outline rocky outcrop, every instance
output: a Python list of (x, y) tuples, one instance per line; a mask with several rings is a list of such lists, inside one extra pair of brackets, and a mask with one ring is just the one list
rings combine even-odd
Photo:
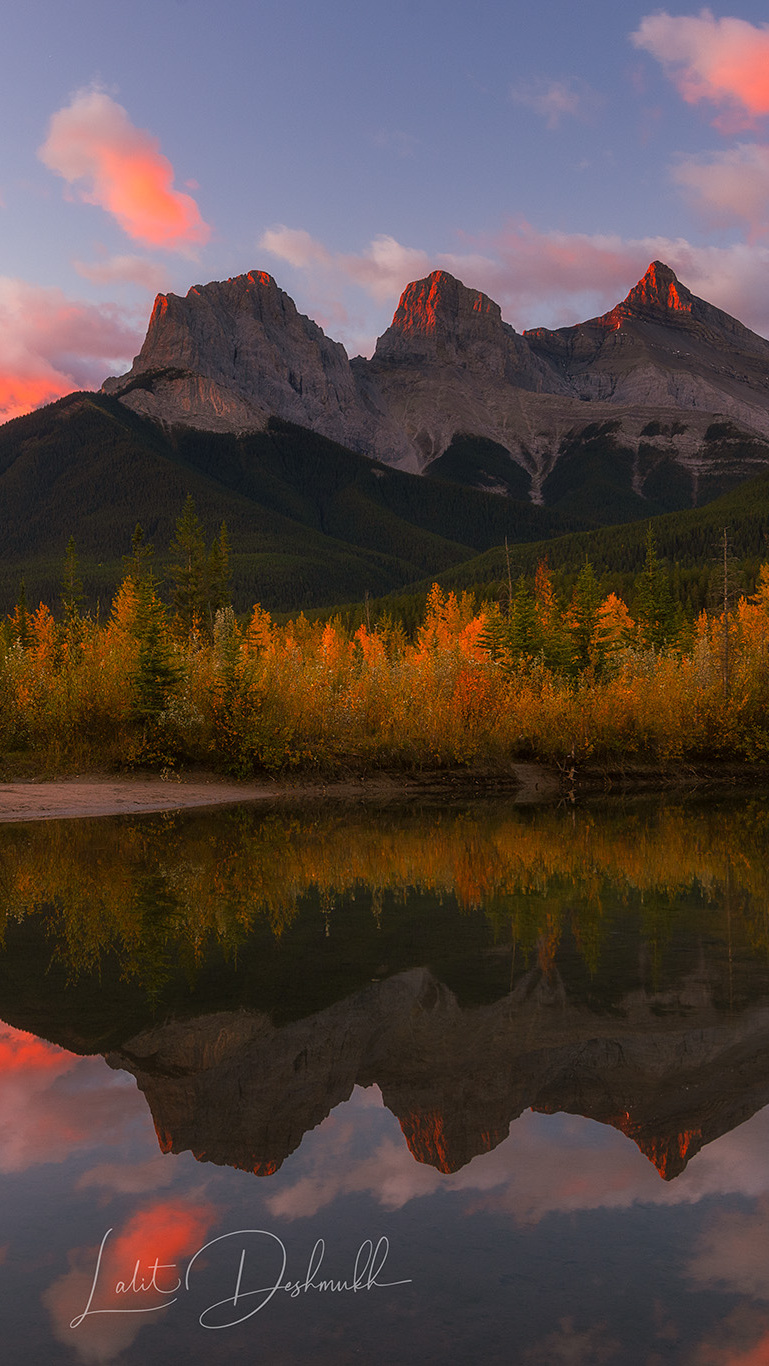
[[(569, 328), (516, 333), (493, 300), (440, 270), (408, 286), (371, 359), (348, 359), (345, 350), (298, 310), (269, 274), (257, 272), (191, 289), (185, 297), (158, 295), (144, 345), (129, 374), (105, 382), (104, 389), (140, 413), (167, 423), (233, 433), (265, 429), (271, 417), (305, 426), (352, 449), (411, 471), (430, 471), (459, 436), (492, 443), (508, 454), (516, 476), (506, 481), (478, 467), (466, 481), (498, 492), (520, 491), (522, 470), (533, 502), (549, 501), (548, 478), (583, 432), (612, 423), (612, 444), (633, 462), (632, 492), (648, 497), (670, 467), (684, 473), (689, 489), (683, 502), (697, 503), (705, 476), (713, 487), (749, 476), (769, 464), (769, 343), (723, 312), (690, 293), (665, 264), (655, 261), (624, 301), (603, 316)], [(727, 441), (715, 442), (711, 434), (730, 423)]]
[(374, 454), (377, 432), (389, 463), (409, 465), (409, 445), (398, 432), (390, 434), (386, 414), (372, 412), (360, 396), (344, 346), (326, 337), (320, 326), (298, 312), (292, 299), (264, 272), (253, 271), (244, 276), (192, 288), (184, 298), (171, 294), (157, 296), (144, 345), (127, 375), (105, 381), (104, 392), (118, 395), (131, 409), (169, 424), (182, 423), (202, 430), (235, 431), (263, 430), (272, 416), (310, 428), (355, 450)]
[(521, 978), (511, 994), (490, 1005), (464, 1009), (428, 969), (414, 969), (377, 983), (307, 1019), (276, 1027), (258, 1012), (223, 1013), (146, 1030), (107, 1058), (111, 1066), (131, 1071), (148, 1100), (163, 1151), (192, 1151), (199, 1159), (238, 1167), (263, 1175), (275, 1172), (303, 1138), (358, 1086), (379, 1085), (386, 1105), (397, 1117), (414, 1158), (448, 1174), (500, 1144), (512, 1123), (525, 1109), (573, 1112), (616, 1127), (633, 1140), (666, 1180), (677, 1176), (699, 1149), (769, 1103), (769, 1002), (760, 1000), (738, 1012), (716, 1007), (726, 985), (705, 965), (664, 993), (632, 992), (611, 1015), (570, 1000), (555, 969), (534, 969)]

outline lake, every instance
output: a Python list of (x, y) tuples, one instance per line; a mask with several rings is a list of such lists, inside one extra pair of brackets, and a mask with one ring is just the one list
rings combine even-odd
[(76, 1363), (437, 1363), (681, 1363), (741, 1366), (769, 1361), (769, 812), (765, 797), (644, 797), (542, 807), (479, 800), (218, 810), (0, 826), (0, 1321), (6, 1366)]

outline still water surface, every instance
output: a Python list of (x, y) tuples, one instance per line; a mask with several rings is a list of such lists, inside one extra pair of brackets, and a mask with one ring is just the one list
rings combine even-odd
[(68, 1363), (444, 1363), (690, 1363), (694, 1366), (751, 1366), (769, 1361), (769, 1008), (769, 815), (763, 798), (725, 802), (617, 801), (565, 810), (505, 804), (257, 813), (253, 809), (0, 827), (0, 1332), (7, 1366)]

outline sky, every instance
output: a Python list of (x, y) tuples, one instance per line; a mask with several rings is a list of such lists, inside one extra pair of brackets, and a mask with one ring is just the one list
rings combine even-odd
[(259, 269), (268, 271), (306, 313), (353, 354), (370, 354), (407, 283), (441, 267), (494, 298), (515, 329), (564, 326), (605, 311), (625, 296), (654, 258), (666, 261), (690, 289), (769, 337), (769, 5), (743, 2), (725, 9), (669, 8), (612, 0), (475, 0), (323, 0), (132, 0), (27, 0), (4, 15), (0, 71), (0, 349), (0, 422), (127, 369), (142, 343), (154, 296)]

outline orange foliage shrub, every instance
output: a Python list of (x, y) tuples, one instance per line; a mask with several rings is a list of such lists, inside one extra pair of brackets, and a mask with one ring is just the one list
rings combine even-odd
[[(628, 755), (657, 761), (687, 757), (769, 758), (769, 567), (763, 567), (755, 596), (741, 601), (728, 619), (703, 614), (694, 626), (690, 646), (661, 652), (630, 647), (634, 626), (623, 601), (612, 593), (598, 606), (588, 663), (579, 676), (558, 672), (555, 652), (514, 656), (491, 649), (489, 631), (505, 624), (498, 610), (433, 587), (413, 643), (391, 622), (360, 626), (351, 637), (338, 619), (316, 626), (302, 615), (280, 628), (258, 604), (242, 630), (228, 608), (218, 612), (211, 642), (196, 634), (172, 645), (175, 680), (163, 713), (153, 719), (156, 740), (147, 745), (147, 720), (137, 722), (134, 687), (139, 651), (136, 591), (130, 577), (119, 588), (106, 626), (82, 619), (76, 632), (57, 626), (44, 604), (23, 620), (18, 608), (0, 645), (0, 753), (27, 748), (53, 768), (92, 763), (115, 765), (153, 754), (178, 760), (214, 762), (240, 774), (289, 769), (332, 771), (346, 765), (428, 767), (473, 764), (503, 765), (522, 757), (557, 762), (620, 760)], [(537, 569), (532, 609), (551, 640), (566, 632), (545, 564)]]

